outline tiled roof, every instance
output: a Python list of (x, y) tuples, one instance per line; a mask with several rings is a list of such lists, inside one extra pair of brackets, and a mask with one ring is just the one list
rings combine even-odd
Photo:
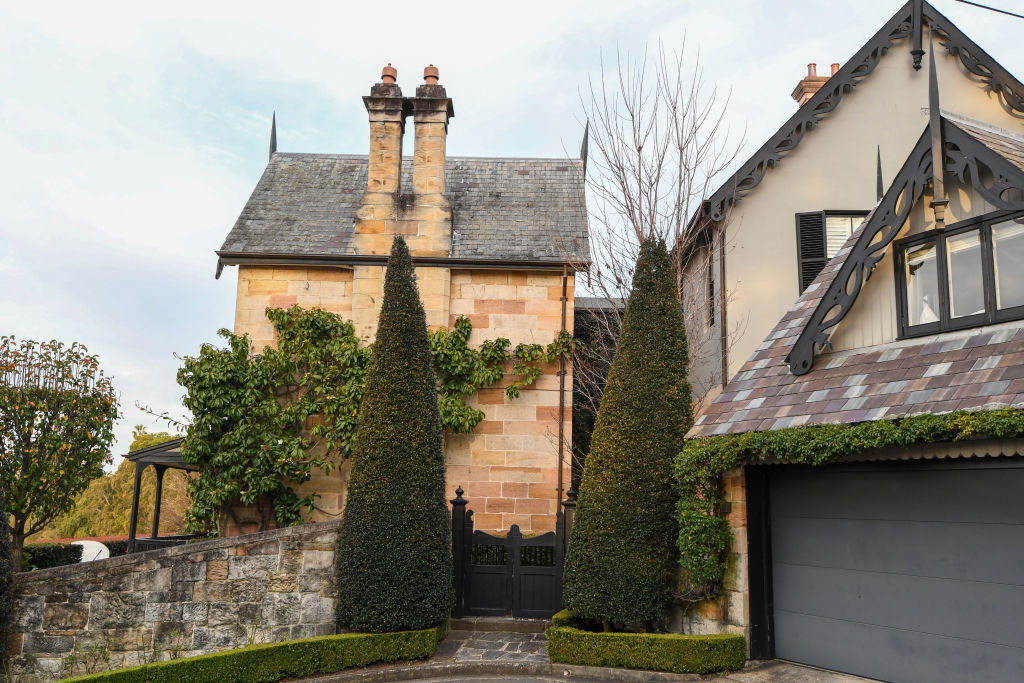
[[(448, 157), (446, 171), (447, 194), (453, 209), (453, 258), (582, 262), (590, 260), (582, 162), (568, 159), (521, 159)], [(343, 155), (275, 153), (220, 251), (250, 254), (322, 255), (352, 255), (351, 245), (356, 209), (367, 184), (367, 156)], [(411, 187), (412, 159), (403, 162), (403, 187)]]
[(848, 351), (820, 354), (813, 371), (801, 376), (792, 374), (784, 360), (849, 253), (870, 215), (813, 283), (806, 290), (711, 405), (704, 410), (687, 436), (691, 437), (770, 430), (809, 424), (853, 423), (927, 413), (1024, 405), (1024, 321), (941, 334)]
[(1024, 137), (1009, 131), (992, 128), (982, 123), (948, 114), (944, 112), (944, 116), (952, 120), (959, 128), (973, 137), (981, 143), (1001, 156), (1018, 168), (1024, 171)]

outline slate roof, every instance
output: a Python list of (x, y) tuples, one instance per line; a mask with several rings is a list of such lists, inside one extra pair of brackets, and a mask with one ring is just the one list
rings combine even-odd
[[(590, 261), (582, 163), (578, 160), (447, 157), (446, 173), (447, 193), (453, 212), (452, 258), (489, 259), (580, 263)], [(275, 153), (220, 251), (242, 254), (319, 255), (351, 255), (356, 208), (367, 185), (367, 156), (357, 155)], [(412, 158), (403, 159), (403, 187), (412, 187)]]
[(855, 423), (920, 414), (1024, 405), (1024, 321), (939, 334), (848, 351), (820, 354), (813, 370), (802, 376), (793, 375), (784, 360), (871, 217), (867, 217), (839, 252), (801, 296), (716, 399), (697, 420), (688, 437), (770, 430), (810, 424)]

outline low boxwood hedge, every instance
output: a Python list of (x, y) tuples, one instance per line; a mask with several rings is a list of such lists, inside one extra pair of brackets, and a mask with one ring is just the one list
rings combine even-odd
[(606, 632), (591, 632), (568, 626), (553, 626), (546, 631), (548, 656), (552, 662), (582, 665), (629, 668), (680, 673), (695, 673), (702, 674), (742, 669), (746, 662), (747, 645), (744, 636), (731, 634), (697, 635)]
[(213, 680), (219, 683), (273, 683), (288, 678), (324, 674), (375, 663), (426, 658), (432, 655), (446, 632), (447, 623), (437, 627), (421, 630), (384, 633), (353, 633), (268, 644), (253, 645), (238, 649), (162, 662), (69, 679), (74, 682), (105, 683), (205, 683)]
[(38, 569), (44, 569), (71, 564), (79, 563), (82, 557), (83, 547), (79, 545), (58, 543), (28, 543), (23, 546), (23, 570)]

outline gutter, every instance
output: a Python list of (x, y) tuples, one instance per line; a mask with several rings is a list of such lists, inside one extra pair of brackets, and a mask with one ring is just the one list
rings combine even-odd
[[(274, 265), (307, 266), (387, 266), (388, 255), (337, 254), (294, 254), (217, 251), (218, 260), (215, 278), (219, 279), (225, 265), (256, 265), (269, 266)], [(589, 268), (590, 261), (572, 264), (561, 261), (506, 259), (496, 259), (413, 256), (413, 265), (417, 267), (431, 267), (465, 269), (507, 269), (564, 272), (578, 272)]]

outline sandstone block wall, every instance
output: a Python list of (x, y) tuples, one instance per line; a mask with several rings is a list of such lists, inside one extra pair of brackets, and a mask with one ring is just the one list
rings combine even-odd
[(51, 680), (85, 672), (100, 655), (110, 658), (102, 667), (108, 669), (234, 648), (255, 642), (273, 642), (335, 633), (334, 555), (340, 523), (307, 525), (15, 575), (16, 621), (8, 641), (12, 678), (16, 683)]
[[(539, 533), (554, 530), (557, 508), (559, 409), (558, 363), (544, 367), (544, 374), (515, 400), (506, 397), (503, 386), (480, 390), (469, 403), (486, 414), (472, 434), (446, 436), (449, 498), (460, 485), (474, 513), (475, 529), (500, 532), (517, 523), (524, 533)], [(556, 338), (561, 327), (562, 277), (560, 273), (492, 270), (452, 270), (450, 326), (458, 315), (468, 316), (474, 326), (469, 345), (476, 346), (488, 339), (509, 338), (513, 349), (519, 343), (549, 344)], [(569, 362), (565, 382), (563, 486), (568, 489), (571, 475), (571, 452), (572, 376)], [(574, 283), (571, 274), (567, 289), (567, 329), (572, 332)]]
[[(506, 398), (503, 385), (479, 391), (469, 403), (486, 414), (483, 422), (469, 435), (446, 435), (449, 500), (459, 485), (464, 489), (479, 530), (504, 532), (517, 523), (524, 533), (540, 533), (554, 529), (557, 506), (559, 411), (558, 363), (545, 367), (543, 376), (516, 399)], [(417, 268), (417, 279), (431, 328), (453, 325), (457, 316), (466, 315), (475, 327), (469, 343), (474, 348), (487, 339), (509, 338), (513, 349), (518, 343), (552, 343), (561, 328), (562, 273), (555, 272)], [(249, 332), (256, 350), (274, 344), (273, 331), (263, 312), (267, 306), (319, 306), (349, 319), (356, 318), (364, 322), (358, 331), (365, 344), (373, 341), (380, 304), (384, 267), (360, 266), (354, 270), (335, 268), (277, 268), (240, 266), (235, 333)], [(301, 495), (312, 490), (321, 495), (313, 519), (320, 521), (336, 519), (343, 508), (348, 467), (342, 466), (328, 475), (317, 473), (311, 481), (297, 488)], [(571, 448), (572, 380), (570, 363), (567, 367), (565, 387), (563, 483), (567, 490), (571, 474)], [(570, 273), (567, 289), (566, 329), (573, 331), (574, 280)], [(228, 534), (252, 529), (237, 524), (228, 528)]]
[(258, 353), (266, 346), (276, 344), (272, 325), (266, 317), (265, 311), (268, 307), (287, 308), (297, 304), (308, 309), (318, 307), (337, 314), (349, 321), (353, 316), (353, 272), (351, 268), (326, 267), (303, 268), (293, 267), (239, 266), (234, 329), (236, 334), (249, 333), (254, 351)]
[(749, 641), (750, 626), (748, 567), (748, 550), (745, 476), (742, 467), (727, 472), (724, 476), (725, 490), (725, 500), (731, 507), (726, 517), (730, 524), (733, 537), (722, 594), (718, 598), (700, 603), (682, 621), (681, 628), (682, 632), (698, 634), (719, 633), (735, 633), (744, 635)]

